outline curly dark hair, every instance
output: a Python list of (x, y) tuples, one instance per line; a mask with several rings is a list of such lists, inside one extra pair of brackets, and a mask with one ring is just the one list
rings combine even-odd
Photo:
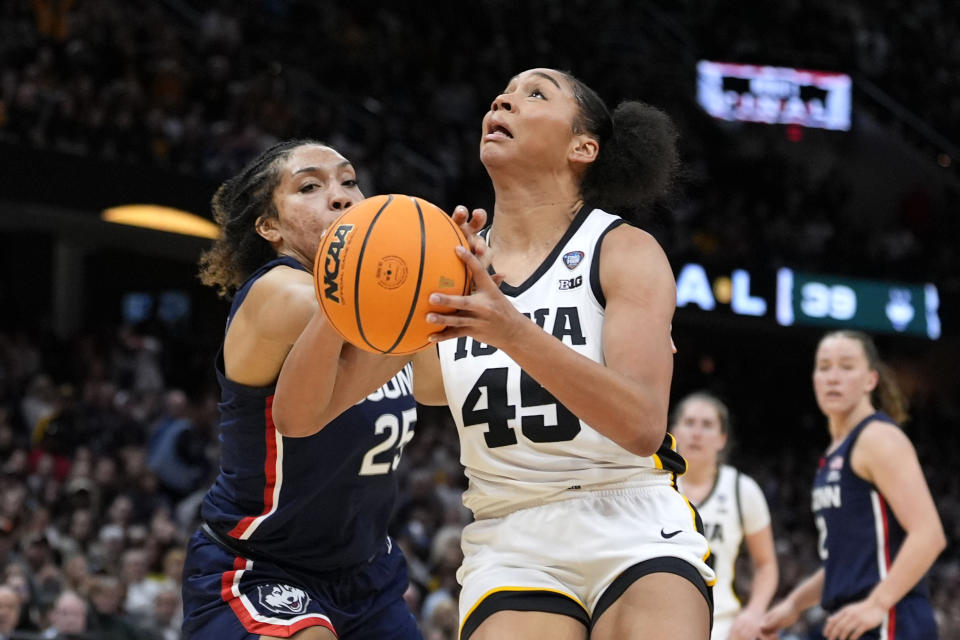
[(670, 116), (657, 108), (639, 101), (625, 101), (619, 104), (612, 114), (597, 93), (569, 72), (561, 72), (571, 84), (579, 109), (578, 117), (573, 124), (576, 133), (589, 133), (600, 143), (600, 151), (596, 160), (586, 169), (581, 186), (581, 195), (588, 204), (613, 212), (636, 209), (650, 204), (669, 193), (680, 164), (680, 156), (677, 144), (679, 133)]
[(279, 165), (297, 148), (307, 145), (326, 145), (322, 142), (310, 139), (299, 139), (281, 142), (265, 150), (239, 173), (219, 186), (211, 201), (214, 219), (220, 226), (222, 232), (211, 248), (200, 257), (199, 279), (206, 285), (215, 287), (221, 297), (229, 298), (255, 270), (276, 256), (273, 247), (255, 231), (256, 222), (261, 216), (276, 217), (278, 213), (273, 202), (273, 193), (280, 181)]

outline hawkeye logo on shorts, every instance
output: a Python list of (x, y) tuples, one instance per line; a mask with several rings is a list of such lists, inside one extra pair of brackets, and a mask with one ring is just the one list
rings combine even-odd
[(304, 613), (310, 600), (309, 596), (302, 590), (288, 585), (276, 584), (258, 585), (258, 593), (259, 601), (262, 607), (276, 614), (289, 614), (298, 615)]
[(336, 303), (342, 302), (337, 294), (340, 287), (339, 279), (341, 262), (340, 255), (346, 243), (347, 236), (352, 232), (354, 225), (348, 224), (341, 224), (334, 231), (334, 237), (329, 244), (324, 264), (324, 297)]
[(568, 290), (573, 289), (578, 287), (582, 284), (583, 278), (582, 276), (578, 276), (571, 279), (563, 279), (559, 280), (559, 290)]
[(583, 251), (572, 251), (563, 255), (563, 261), (568, 269), (572, 270), (578, 266), (584, 257), (585, 255)]

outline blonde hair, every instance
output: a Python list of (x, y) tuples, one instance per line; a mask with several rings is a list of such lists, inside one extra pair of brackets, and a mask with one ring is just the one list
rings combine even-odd
[(731, 421), (729, 409), (725, 403), (716, 396), (706, 391), (697, 391), (687, 395), (681, 399), (671, 413), (668, 424), (671, 432), (679, 421), (688, 404), (695, 401), (703, 401), (713, 407), (717, 414), (721, 433), (727, 437), (726, 444), (718, 454), (717, 459), (718, 463), (725, 463), (729, 452), (733, 445), (733, 437), (731, 433)]
[(717, 396), (705, 391), (698, 391), (687, 395), (681, 400), (677, 404), (675, 408), (671, 413), (669, 423), (671, 428), (678, 422), (688, 403), (692, 401), (703, 401), (709, 404), (716, 410), (719, 419), (721, 432), (726, 435), (730, 436), (730, 413), (728, 408)]

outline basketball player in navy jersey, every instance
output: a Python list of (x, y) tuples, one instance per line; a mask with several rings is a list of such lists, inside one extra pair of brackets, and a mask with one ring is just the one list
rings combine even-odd
[(778, 630), (792, 625), (803, 611), (819, 602), (829, 615), (822, 631), (827, 640), (936, 640), (937, 630), (924, 576), (946, 544), (944, 531), (911, 441), (897, 425), (906, 418), (903, 398), (870, 337), (860, 332), (838, 331), (823, 336), (817, 349), (812, 380), (818, 405), (827, 418), (831, 441), (815, 475), (812, 496), (812, 508), (819, 533), (819, 552), (824, 565), (768, 612), (764, 621), (765, 638), (775, 638)]
[[(695, 510), (676, 489), (676, 477), (686, 467), (666, 429), (673, 354), (669, 328), (675, 308), (676, 285), (667, 258), (653, 237), (606, 211), (640, 206), (664, 194), (678, 160), (675, 129), (664, 113), (636, 102), (623, 103), (612, 116), (597, 94), (569, 74), (549, 69), (532, 69), (513, 78), (484, 118), (479, 152), (496, 189), (495, 215), (485, 241), (458, 252), (471, 271), (476, 288), (470, 296), (431, 295), (431, 302), (456, 309), (456, 313), (427, 315), (439, 327), (438, 348), (415, 362), (416, 398), (423, 404), (448, 404), (459, 429), (462, 460), (471, 484), (463, 499), (476, 518), (463, 530), (460, 608), (461, 639), (608, 640), (631, 638), (707, 640), (710, 636), (713, 571), (706, 562), (710, 552)], [(322, 378), (331, 373), (311, 364), (323, 347), (319, 337), (311, 344), (309, 327), (288, 356), (299, 376)], [(289, 428), (306, 429), (326, 410), (324, 397), (304, 398)], [(276, 393), (287, 393), (286, 366)]]
[[(422, 637), (402, 597), (408, 586), (405, 558), (386, 534), (398, 487), (394, 476), (404, 445), (412, 439), (416, 418), (410, 366), (373, 358), (346, 344), (318, 317), (311, 268), (323, 232), (342, 211), (363, 198), (353, 166), (336, 149), (311, 141), (291, 141), (273, 146), (218, 189), (211, 204), (222, 235), (202, 258), (201, 279), (232, 299), (223, 345), (215, 363), (221, 390), (221, 471), (202, 503), (202, 527), (191, 539), (184, 574), (184, 630), (186, 638), (235, 640), (260, 638), (406, 640)], [(275, 396), (275, 387), (291, 347), (310, 324), (315, 365), (340, 372), (329, 387), (308, 378), (293, 382), (292, 389), (324, 398), (326, 412), (315, 416), (308, 432), (287, 429), (285, 415), (297, 413), (295, 392), (285, 400)], [(458, 210), (455, 219), (464, 222), (467, 212)]]
[[(670, 432), (676, 437), (678, 449), (688, 463), (688, 470), (679, 480), (679, 488), (696, 506), (702, 518), (718, 580), (714, 587), (715, 609), (711, 640), (754, 640), (759, 634), (764, 614), (777, 589), (778, 567), (769, 510), (762, 490), (752, 478), (722, 461), (730, 438), (730, 412), (726, 405), (714, 395), (701, 391), (689, 394), (678, 402), (671, 417)], [(752, 576), (749, 601), (742, 607), (733, 587), (737, 559), (744, 541), (751, 562)]]

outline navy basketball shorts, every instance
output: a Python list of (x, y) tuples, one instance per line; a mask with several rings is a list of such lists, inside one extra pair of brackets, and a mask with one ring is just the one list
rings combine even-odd
[(381, 552), (366, 565), (347, 574), (312, 576), (308, 569), (283, 568), (267, 560), (250, 560), (230, 553), (198, 530), (191, 539), (184, 568), (183, 591), (184, 614), (183, 629), (185, 640), (258, 640), (261, 635), (286, 638), (307, 627), (320, 626), (329, 629), (342, 640), (421, 640), (421, 633), (403, 598), (409, 582), (405, 558), (399, 548), (388, 539)]

